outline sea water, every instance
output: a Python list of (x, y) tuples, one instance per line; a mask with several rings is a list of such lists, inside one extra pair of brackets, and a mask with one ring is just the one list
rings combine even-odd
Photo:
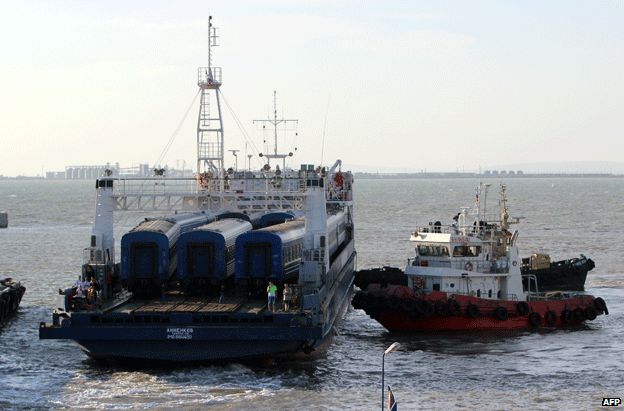
[[(72, 341), (38, 340), (39, 322), (50, 322), (52, 309), (59, 304), (58, 289), (74, 282), (80, 271), (83, 248), (88, 246), (95, 205), (95, 190), (93, 181), (52, 181), (0, 180), (0, 209), (9, 212), (10, 226), (0, 230), (0, 277), (12, 277), (21, 281), (27, 289), (18, 314), (0, 329), (0, 408), (201, 409), (247, 410), (274, 409), (380, 409), (381, 397), (381, 363), (383, 350), (397, 340), (402, 349), (385, 356), (385, 382), (392, 387), (401, 409), (598, 409), (604, 397), (624, 397), (622, 361), (624, 350), (624, 178), (511, 178), (507, 179), (510, 215), (523, 217), (518, 225), (520, 254), (526, 256), (535, 251), (548, 252), (553, 259), (573, 258), (582, 253), (596, 261), (596, 268), (587, 275), (586, 292), (605, 298), (611, 313), (576, 329), (513, 333), (411, 334), (391, 334), (360, 310), (349, 309), (338, 327), (338, 334), (326, 353), (308, 361), (268, 361), (263, 363), (140, 368), (102, 366), (88, 359)], [(359, 268), (389, 265), (402, 267), (413, 253), (409, 239), (410, 231), (436, 220), (448, 225), (461, 206), (473, 206), (478, 179), (414, 179), (410, 180), (357, 180), (354, 187), (357, 260)], [(488, 197), (488, 210), (497, 211), (499, 180), (487, 179), (492, 184)], [(131, 227), (136, 221), (126, 216), (116, 218), (121, 227)], [(115, 232), (118, 241), (123, 231)]]

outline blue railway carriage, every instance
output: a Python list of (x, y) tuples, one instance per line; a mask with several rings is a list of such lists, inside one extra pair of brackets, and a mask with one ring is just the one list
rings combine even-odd
[(122, 282), (139, 298), (150, 298), (161, 294), (162, 285), (168, 281), (176, 270), (177, 262), (177, 241), (182, 233), (215, 220), (216, 216), (212, 213), (196, 212), (147, 219), (139, 224), (121, 238), (121, 261), (120, 274)]
[(333, 261), (333, 258), (337, 251), (341, 250), (343, 245), (347, 239), (348, 234), (346, 229), (347, 217), (344, 212), (341, 211), (336, 213), (328, 215), (327, 222), (327, 238), (329, 249), (330, 260)]
[(287, 211), (275, 211), (260, 215), (258, 223), (259, 228), (263, 228), (278, 224), (284, 223), (284, 222), (295, 219), (294, 213)]
[(266, 282), (270, 280), (280, 284), (286, 281), (291, 281), (297, 275), (301, 259), (305, 229), (304, 220), (294, 220), (253, 231), (240, 235), (236, 241), (236, 263), (235, 272), (236, 284), (255, 286), (259, 289), (266, 286)]
[(252, 230), (252, 224), (244, 219), (238, 218), (225, 218), (196, 228), (181, 235), (178, 241), (178, 266), (177, 275), (187, 294), (202, 294), (218, 292), (220, 288), (234, 273), (235, 242), (238, 236)]

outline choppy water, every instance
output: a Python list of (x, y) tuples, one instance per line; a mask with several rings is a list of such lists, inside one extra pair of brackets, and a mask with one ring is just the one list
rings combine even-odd
[[(323, 356), (306, 362), (274, 362), (258, 365), (237, 364), (166, 369), (129, 369), (99, 366), (89, 360), (72, 342), (38, 341), (38, 322), (50, 320), (51, 309), (57, 302), (56, 290), (72, 281), (79, 272), (83, 249), (88, 243), (94, 203), (93, 181), (0, 181), (0, 210), (9, 211), (9, 229), (0, 230), (0, 275), (18, 278), (28, 287), (18, 315), (0, 330), (0, 408), (209, 409), (379, 409), (381, 354), (394, 340), (402, 343), (402, 350), (386, 357), (386, 382), (392, 386), (402, 409), (599, 409), (602, 397), (624, 397), (621, 360), (624, 356), (624, 179), (516, 179), (507, 181), (512, 216), (525, 216), (519, 226), (522, 255), (541, 249), (555, 258), (569, 258), (585, 252), (597, 265), (588, 278), (588, 292), (605, 297), (611, 313), (579, 329), (502, 335), (482, 333), (455, 335), (391, 335), (361, 311), (349, 309), (331, 348)], [(410, 254), (409, 231), (432, 220), (449, 221), (460, 206), (471, 206), (477, 180), (363, 180), (355, 182), (358, 266), (402, 265)], [(495, 185), (490, 194), (492, 208), (497, 205)]]

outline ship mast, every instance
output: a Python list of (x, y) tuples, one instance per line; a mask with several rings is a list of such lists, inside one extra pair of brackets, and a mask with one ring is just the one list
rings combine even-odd
[(260, 153), (259, 156), (267, 158), (267, 162), (270, 166), (272, 159), (282, 159), (282, 169), (285, 169), (285, 161), (287, 157), (292, 157), (293, 153), (292, 152), (286, 153), (278, 153), (278, 125), (282, 124), (286, 125), (290, 123), (298, 124), (298, 120), (294, 119), (283, 119), (285, 118), (278, 119), (277, 115), (276, 96), (276, 91), (274, 90), (273, 108), (274, 110), (273, 115), (273, 119), (257, 120), (253, 120), (254, 124), (260, 123), (265, 129), (267, 123), (273, 126), (274, 136), (274, 149), (272, 154)]
[[(218, 46), (218, 39), (217, 28), (212, 25), (212, 15), (208, 21), (208, 67), (198, 67), (198, 85), (201, 92), (201, 96), (197, 127), (197, 175), (209, 178), (222, 178), (224, 171), (224, 157), (223, 126), (220, 102), (220, 87), (222, 83), (222, 68), (213, 66), (212, 47)], [(210, 113), (211, 99), (213, 104), (216, 102), (216, 112)]]

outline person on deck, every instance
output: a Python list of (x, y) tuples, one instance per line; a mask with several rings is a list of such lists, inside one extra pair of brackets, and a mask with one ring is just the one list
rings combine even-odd
[(221, 284), (220, 288), (220, 292), (219, 301), (218, 299), (219, 304), (220, 304), (224, 303), (225, 297), (225, 285), (223, 284)]
[(288, 283), (284, 285), (283, 296), (283, 303), (284, 311), (289, 311), (290, 307), (290, 303), (292, 298), (292, 290), (288, 287)]
[(274, 285), (270, 280), (267, 288), (268, 300), (268, 307), (271, 312), (275, 312), (275, 303), (277, 291), (277, 287), (278, 286)]

